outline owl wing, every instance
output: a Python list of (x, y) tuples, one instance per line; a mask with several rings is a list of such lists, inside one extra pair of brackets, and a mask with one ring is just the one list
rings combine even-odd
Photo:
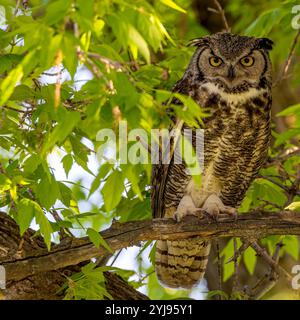
[[(169, 170), (172, 165), (173, 160), (174, 146), (177, 142), (178, 137), (174, 137), (169, 141), (170, 145), (170, 160), (169, 164), (165, 164), (161, 161), (164, 157), (160, 147), (159, 154), (159, 164), (152, 166), (152, 178), (151, 185), (152, 183), (151, 204), (154, 219), (155, 218), (160, 218), (164, 216), (164, 197), (166, 184), (169, 174)], [(170, 127), (168, 131), (172, 131), (174, 129), (178, 130), (180, 133), (184, 123), (182, 120), (177, 119), (175, 124)], [(168, 150), (168, 148), (165, 149)]]
[[(160, 148), (159, 153), (159, 164), (153, 165), (152, 168), (152, 176), (151, 183), (152, 187), (151, 194), (151, 205), (153, 218), (160, 218), (164, 216), (164, 197), (166, 184), (169, 176), (169, 171), (172, 164), (173, 157), (172, 156), (172, 151), (170, 155), (170, 164), (163, 164), (161, 160), (162, 158)], [(176, 92), (186, 94), (188, 87), (188, 82), (186, 79), (182, 79), (177, 82), (173, 88), (172, 92)], [(170, 126), (169, 131), (176, 129), (180, 131), (183, 125), (183, 121), (172, 117), (173, 125)], [(182, 105), (181, 101), (176, 98), (172, 99), (172, 104)], [(169, 143), (173, 144), (174, 140)], [(172, 150), (172, 145), (171, 146), (170, 150)]]
[(153, 164), (152, 171), (152, 179), (151, 184), (152, 182), (151, 199), (151, 204), (153, 216), (153, 218), (159, 218), (163, 217), (164, 211), (164, 192), (168, 175), (169, 165), (165, 165), (161, 163), (160, 164), (154, 165)]

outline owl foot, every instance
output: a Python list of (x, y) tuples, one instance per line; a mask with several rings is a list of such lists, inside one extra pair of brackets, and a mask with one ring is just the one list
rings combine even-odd
[(185, 216), (189, 215), (193, 215), (199, 217), (197, 218), (202, 218), (203, 216), (204, 210), (196, 207), (191, 197), (187, 195), (181, 199), (181, 200), (174, 214), (173, 218), (178, 222), (180, 222)]
[(186, 216), (191, 215), (195, 216), (201, 219), (202, 218), (204, 214), (204, 210), (200, 208), (196, 208), (192, 210), (180, 210), (180, 211), (177, 209), (173, 216), (176, 221), (179, 222)]
[(206, 213), (215, 220), (221, 215), (224, 214), (232, 216), (236, 219), (237, 217), (237, 212), (236, 208), (224, 205), (220, 198), (215, 194), (211, 194), (206, 200), (202, 208)]

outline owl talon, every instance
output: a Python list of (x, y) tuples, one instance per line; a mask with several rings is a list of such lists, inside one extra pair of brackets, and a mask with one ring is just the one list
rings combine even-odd
[(189, 209), (182, 211), (184, 210), (176, 210), (173, 216), (173, 218), (176, 222), (180, 222), (184, 217), (190, 215), (198, 217), (199, 219), (203, 218), (203, 216), (204, 210), (200, 208), (196, 208), (194, 209)]
[(224, 208), (225, 209), (221, 210), (221, 213), (231, 216), (236, 220), (237, 218), (237, 209), (233, 207), (228, 206), (224, 206)]
[(180, 222), (185, 216), (189, 215), (193, 215), (199, 217), (197, 218), (202, 218), (203, 216), (203, 209), (197, 208), (194, 203), (192, 199), (189, 195), (185, 195), (181, 200), (173, 216), (174, 219), (178, 222)]
[(206, 200), (203, 206), (203, 208), (210, 216), (214, 221), (218, 221), (218, 217), (223, 214), (233, 216), (236, 220), (237, 218), (237, 209), (229, 206), (225, 206), (221, 200), (216, 194), (211, 194)]

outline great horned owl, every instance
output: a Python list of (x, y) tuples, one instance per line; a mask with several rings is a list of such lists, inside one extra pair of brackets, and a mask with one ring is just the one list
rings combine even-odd
[[(176, 217), (178, 221), (187, 214), (196, 214), (200, 207), (211, 215), (217, 215), (221, 213), (235, 213), (236, 209), (241, 203), (250, 184), (257, 174), (267, 155), (270, 138), (271, 79), (271, 64), (268, 52), (272, 47), (273, 42), (266, 38), (259, 38), (243, 36), (223, 32), (193, 40), (191, 44), (197, 47), (189, 65), (182, 78), (175, 85), (173, 91), (191, 96), (199, 105), (210, 110), (210, 116), (204, 119), (204, 168), (201, 186), (196, 185), (183, 164), (176, 164), (171, 161), (169, 165), (161, 163), (153, 166), (152, 179), (152, 208), (154, 217)], [(192, 288), (204, 275), (210, 249), (210, 241), (197, 237), (184, 240), (172, 241), (158, 240), (156, 246), (156, 270), (158, 278), (163, 284), (169, 287)]]

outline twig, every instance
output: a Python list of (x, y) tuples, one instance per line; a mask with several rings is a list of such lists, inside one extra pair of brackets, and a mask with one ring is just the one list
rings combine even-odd
[[(61, 227), (59, 231), (59, 233), (61, 240), (62, 240), (68, 237), (73, 237), (73, 236), (70, 231), (67, 228), (65, 229), (69, 232), (67, 234), (64, 229), (64, 228)], [(63, 221), (60, 217), (57, 211), (55, 210), (51, 210), (50, 213), (52, 215), (55, 220), (55, 221), (59, 223), (59, 222)]]
[(88, 52), (87, 55), (91, 58), (95, 58), (104, 64), (114, 69), (119, 70), (125, 71), (126, 70), (124, 66), (121, 62), (112, 60), (112, 59), (105, 57), (97, 53)]
[(273, 258), (269, 256), (265, 249), (266, 248), (261, 247), (257, 242), (255, 242), (251, 244), (252, 248), (257, 252), (257, 254), (263, 258), (277, 273), (282, 275), (291, 283), (292, 278), (290, 274), (276, 262)]
[(113, 255), (114, 254), (108, 253), (103, 255), (102, 256), (97, 258), (96, 261), (96, 265), (99, 266), (106, 266), (106, 265), (109, 260)]
[(237, 254), (236, 254), (238, 250), (237, 246), (237, 242), (236, 238), (233, 238), (234, 253), (234, 257), (235, 257), (233, 261), (234, 261), (234, 267), (233, 282), (232, 287), (231, 296), (237, 291), (238, 287), (238, 275), (239, 277), (238, 271), (239, 267), (238, 262), (238, 258)]
[(121, 253), (122, 251), (122, 249), (118, 251), (110, 265), (111, 266), (113, 266), (116, 261)]
[(273, 86), (275, 87), (276, 86), (281, 82), (286, 75), (290, 67), (292, 59), (294, 55), (296, 47), (297, 44), (300, 36), (300, 29), (299, 29), (293, 41), (292, 46), (289, 53), (284, 65), (284, 66), (280, 75), (276, 81)]
[(278, 205), (267, 200), (262, 199), (258, 197), (257, 199), (262, 202), (264, 203), (260, 206), (258, 207), (263, 209), (267, 206), (270, 206), (274, 208), (276, 208), (280, 210), (282, 210), (282, 206)]
[(292, 203), (295, 196), (298, 195), (299, 195), (300, 177), (300, 165), (298, 165), (298, 167), (296, 177), (294, 181), (290, 187), (289, 188), (289, 192), (287, 194), (287, 198), (288, 198), (284, 206), (285, 207), (286, 207), (291, 203)]
[(77, 49), (77, 55), (79, 59), (79, 60), (83, 60), (91, 67), (92, 71), (94, 74), (98, 79), (103, 78), (107, 85), (109, 82), (109, 80), (107, 78), (99, 68), (94, 62), (92, 59), (90, 59), (86, 53), (80, 50), (79, 46)]
[(27, 114), (28, 111), (21, 110), (16, 108), (4, 105), (5, 106), (1, 106), (2, 109), (12, 110), (13, 111), (25, 114)]
[(225, 262), (228, 263), (229, 263), (238, 259), (243, 253), (255, 240), (251, 239), (253, 240), (248, 239), (246, 240), (244, 240), (241, 246), (234, 252), (234, 256), (227, 261)]
[[(279, 277), (276, 271), (271, 267), (269, 273), (260, 278), (256, 284), (252, 287), (251, 291), (252, 292), (248, 294), (250, 298), (255, 300), (260, 299), (275, 286), (279, 278)], [(276, 248), (273, 256), (273, 260), (278, 264), (279, 260), (279, 252), (283, 245), (281, 240), (276, 244)]]
[(143, 283), (144, 280), (152, 274), (155, 273), (155, 270), (153, 270), (148, 273), (138, 281), (141, 281), (139, 282)]
[[(220, 251), (219, 242), (217, 238), (216, 243), (217, 261), (218, 280), (218, 290), (221, 291), (222, 291), (222, 262), (220, 256)], [(218, 299), (221, 300), (222, 300), (222, 295), (218, 295)]]
[(264, 167), (265, 168), (272, 166), (275, 164), (283, 164), (281, 163), (287, 160), (291, 157), (296, 155), (300, 155), (300, 148), (298, 147), (293, 147), (288, 149), (287, 149), (282, 153), (273, 158), (269, 158), (265, 164)]
[(25, 10), (28, 8), (28, 0), (23, 0), (22, 4)]
[[(223, 9), (218, 0), (214, 0), (214, 4), (216, 5), (217, 9), (217, 11), (221, 16), (225, 29), (228, 32), (230, 32), (230, 28), (228, 24), (224, 9)], [(212, 11), (211, 9), (210, 11)]]
[[(51, 76), (57, 76), (58, 74), (58, 72), (52, 72), (54, 73), (46, 72), (42, 72), (42, 75)], [(60, 72), (64, 72), (65, 70), (65, 69), (63, 66), (60, 70)]]
[(264, 176), (259, 174), (257, 177), (260, 178), (264, 179), (271, 182), (281, 188), (287, 192), (289, 192), (289, 187), (286, 186), (278, 182), (267, 176)]
[(14, 11), (13, 14), (14, 18), (17, 14), (19, 9), (20, 3), (21, 5), (21, 0), (17, 0), (16, 6)]

